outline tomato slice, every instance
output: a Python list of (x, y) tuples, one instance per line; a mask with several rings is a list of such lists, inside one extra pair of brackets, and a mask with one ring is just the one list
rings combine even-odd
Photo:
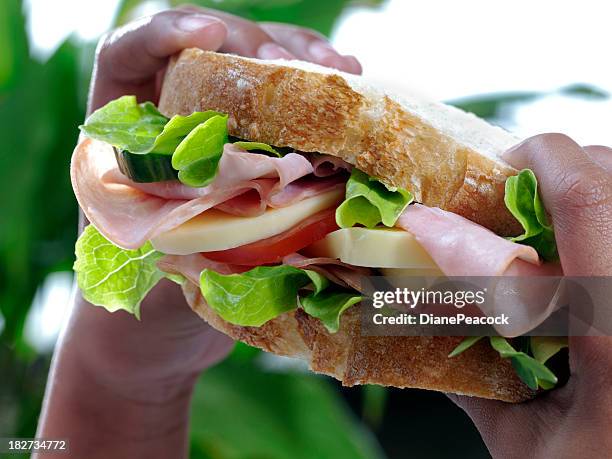
[(284, 232), (266, 239), (231, 249), (220, 251), (203, 252), (202, 255), (211, 260), (239, 265), (255, 266), (280, 262), (284, 256), (297, 251), (323, 238), (329, 233), (338, 229), (335, 219), (335, 207), (317, 213), (309, 217), (292, 228)]

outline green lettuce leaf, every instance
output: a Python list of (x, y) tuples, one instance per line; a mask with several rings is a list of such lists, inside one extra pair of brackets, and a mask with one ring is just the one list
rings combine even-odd
[(482, 336), (474, 336), (472, 337), (467, 337), (447, 356), (450, 358), (454, 357), (462, 353), (466, 350), (473, 346), (478, 341), (484, 337)]
[(347, 228), (360, 224), (372, 228), (380, 223), (392, 228), (403, 211), (413, 201), (413, 195), (406, 190), (386, 187), (383, 183), (359, 170), (354, 168), (346, 186), (346, 199), (338, 208), (336, 212), (336, 223), (342, 228)]
[(177, 147), (192, 130), (209, 119), (215, 116), (225, 116), (218, 112), (209, 110), (204, 112), (195, 112), (188, 116), (175, 115), (167, 122), (162, 131), (155, 140), (150, 150), (156, 153), (173, 154)]
[[(534, 358), (523, 352), (516, 351), (504, 337), (490, 337), (490, 342), (492, 347), (499, 352), (500, 356), (504, 358), (510, 358), (513, 366), (518, 375), (531, 389), (535, 390), (539, 387), (546, 390), (551, 389), (557, 384), (557, 378), (544, 364), (550, 357), (558, 352), (562, 348), (567, 346), (567, 339), (560, 337), (531, 337), (530, 344)], [(453, 357), (462, 353), (484, 337), (475, 335), (474, 337), (466, 337), (448, 356)]]
[(320, 289), (324, 283), (317, 274), (286, 265), (278, 266), (261, 266), (244, 273), (225, 275), (206, 269), (201, 273), (200, 282), (201, 291), (209, 306), (214, 310), (225, 320), (233, 324), (244, 326), (260, 326), (281, 314), (297, 308), (297, 300), (298, 290), (312, 283), (314, 278), (315, 289)]
[(271, 146), (267, 144), (259, 142), (241, 141), (237, 141), (232, 144), (247, 151), (258, 151), (265, 152), (277, 157), (282, 157), (281, 153)]
[(544, 363), (557, 353), (562, 349), (568, 347), (568, 341), (567, 337), (553, 337), (555, 336), (537, 337), (530, 337), (530, 343), (531, 351), (535, 359), (540, 363)]
[(308, 288), (314, 291), (300, 299), (300, 304), (307, 313), (321, 320), (328, 330), (335, 333), (339, 326), (339, 318), (343, 311), (361, 300), (360, 296), (348, 292), (330, 289), (328, 279), (312, 270), (304, 270), (285, 265), (277, 266), (261, 266), (244, 273), (224, 275), (208, 269), (203, 270), (200, 277), (200, 286), (202, 294), (211, 308), (225, 320), (235, 325), (248, 326), (260, 326), (285, 312), (298, 308), (298, 295), (303, 288)]
[(336, 333), (340, 326), (340, 317), (345, 310), (359, 302), (362, 301), (362, 297), (352, 292), (333, 290), (335, 289), (329, 289), (300, 298), (300, 303), (305, 312), (311, 316), (319, 319), (330, 333)]
[(106, 142), (121, 150), (127, 150), (133, 153), (144, 153), (150, 151), (157, 138), (163, 131), (168, 119), (159, 112), (152, 103), (148, 102), (138, 104), (135, 96), (124, 96), (110, 102), (90, 115), (80, 129), (89, 137)]
[(137, 250), (127, 250), (117, 247), (105, 238), (93, 225), (88, 225), (77, 241), (75, 249), (76, 259), (73, 267), (77, 278), (77, 283), (85, 299), (94, 305), (103, 306), (110, 312), (124, 310), (140, 318), (140, 304), (146, 295), (164, 275), (156, 266), (156, 261), (164, 255), (154, 250), (149, 242)]
[(218, 163), (221, 157), (224, 145), (227, 141), (227, 116), (215, 111), (195, 112), (188, 116), (175, 115), (169, 120), (158, 111), (153, 104), (146, 102), (142, 104), (137, 103), (135, 96), (123, 96), (95, 111), (80, 128), (88, 136), (108, 143), (120, 150), (124, 150), (134, 154), (156, 153), (172, 156), (172, 167), (179, 171), (179, 180), (189, 186), (205, 186), (213, 180), (217, 172)]
[(319, 293), (326, 289), (330, 284), (329, 280), (324, 276), (315, 271), (309, 270), (302, 270), (309, 278), (312, 283), (312, 286), (315, 294)]
[(534, 358), (523, 352), (516, 351), (504, 337), (490, 337), (491, 346), (499, 353), (502, 358), (509, 358), (517, 374), (526, 385), (535, 391), (539, 387), (545, 389), (551, 389), (557, 382), (557, 378), (545, 365)]
[(178, 177), (181, 182), (189, 186), (200, 187), (208, 185), (215, 177), (218, 169), (218, 165), (223, 152), (223, 145), (228, 142), (227, 115), (214, 115), (193, 129), (182, 141), (177, 147), (172, 157), (172, 166), (179, 171)]
[(523, 227), (524, 233), (510, 240), (534, 247), (543, 259), (550, 261), (558, 260), (558, 256), (553, 227), (549, 222), (542, 202), (538, 192), (538, 183), (533, 171), (524, 168), (518, 175), (506, 179), (504, 200), (507, 208)]

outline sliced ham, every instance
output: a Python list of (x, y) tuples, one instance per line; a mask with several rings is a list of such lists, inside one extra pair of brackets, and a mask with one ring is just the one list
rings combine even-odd
[[(563, 276), (563, 271), (558, 263), (541, 264), (536, 250), (531, 247), (512, 242), (458, 215), (436, 208), (429, 208), (419, 204), (408, 206), (396, 225), (411, 232), (447, 276), (470, 276), (470, 282), (488, 290), (487, 301), (479, 307), (487, 316), (498, 316), (504, 312), (511, 319), (509, 325), (496, 325), (497, 332), (505, 336), (518, 336), (526, 333), (542, 323), (560, 304), (557, 300), (558, 278), (540, 276)], [(539, 276), (539, 280), (526, 283), (525, 277)]]
[(243, 217), (252, 217), (260, 215), (264, 213), (268, 205), (271, 195), (275, 194), (274, 190), (278, 183), (278, 180), (270, 179), (260, 179), (250, 181), (256, 185), (253, 189), (221, 203), (215, 206), (215, 208), (224, 212)]
[[(469, 220), (459, 215), (436, 208), (432, 208), (419, 204), (415, 204), (408, 207), (401, 216), (396, 225), (401, 228), (412, 233), (444, 273), (449, 276), (494, 276), (504, 274), (516, 260), (523, 260), (527, 265), (536, 267), (540, 265), (538, 253), (531, 247), (512, 242)], [(512, 266), (513, 273), (520, 268)], [(516, 266), (525, 266), (521, 264)]]
[(336, 176), (321, 178), (308, 176), (299, 179), (289, 184), (281, 190), (270, 194), (267, 204), (271, 207), (277, 208), (291, 205), (305, 199), (337, 189), (343, 189), (346, 185), (346, 178), (336, 175)]
[[(261, 202), (268, 202), (272, 194), (283, 190), (287, 185), (304, 176), (312, 173), (313, 167), (305, 157), (291, 153), (279, 159), (247, 152), (227, 144), (219, 166), (219, 173), (211, 185), (200, 188), (189, 188), (177, 182), (167, 182), (143, 184), (133, 183), (119, 172), (111, 147), (104, 143), (85, 138), (76, 148), (71, 162), (71, 178), (76, 197), (85, 214), (94, 226), (111, 241), (124, 248), (133, 249), (140, 247), (148, 240), (185, 222), (204, 211), (221, 204), (248, 192), (259, 194), (259, 205), (256, 210), (252, 200), (252, 194), (244, 199), (249, 201), (245, 215), (263, 211)], [(234, 201), (234, 212), (237, 207), (238, 202)]]
[[(215, 208), (234, 215), (249, 217), (260, 215), (269, 207), (276, 208), (289, 206), (302, 200), (322, 194), (335, 189), (342, 189), (345, 187), (346, 179), (337, 175), (332, 177), (320, 178), (309, 175), (288, 184), (284, 187), (278, 190), (272, 186), (266, 194), (255, 190), (243, 194), (218, 205)], [(260, 179), (256, 182), (270, 181), (278, 183), (272, 179)]]
[(347, 171), (349, 172), (353, 169), (351, 165), (338, 157), (322, 154), (314, 153), (309, 156), (314, 170), (314, 175), (320, 177), (325, 177), (337, 174), (343, 171)]
[(166, 255), (157, 262), (157, 265), (162, 271), (173, 274), (179, 274), (184, 276), (198, 287), (200, 283), (200, 274), (205, 269), (210, 269), (224, 275), (244, 272), (249, 269), (242, 266), (237, 266), (229, 264), (216, 262), (208, 259), (198, 253), (189, 255)]
[(342, 262), (336, 259), (323, 257), (309, 258), (297, 253), (293, 253), (283, 258), (283, 264), (289, 265), (302, 269), (309, 269), (319, 273), (331, 281), (345, 288), (349, 287), (361, 292), (363, 292), (361, 281), (362, 276), (372, 276), (372, 270), (368, 268), (353, 266)]

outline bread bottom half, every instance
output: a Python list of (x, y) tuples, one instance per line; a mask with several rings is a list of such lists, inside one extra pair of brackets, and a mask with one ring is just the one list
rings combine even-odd
[(334, 377), (347, 387), (362, 384), (375, 384), (400, 388), (418, 388), (499, 400), (517, 403), (531, 398), (536, 394), (519, 380), (509, 360), (503, 359), (483, 340), (456, 357), (448, 358), (448, 354), (461, 342), (462, 337), (442, 337), (420, 336), (412, 337), (360, 336), (360, 316), (358, 306), (352, 307), (342, 315), (340, 331), (334, 334), (328, 333), (319, 320), (308, 315), (299, 309), (285, 313), (259, 327), (247, 327), (230, 324), (217, 315), (205, 302), (196, 286), (189, 282), (184, 282), (183, 291), (190, 306), (199, 316), (213, 327), (234, 339), (278, 355), (302, 359), (306, 362), (312, 371)]

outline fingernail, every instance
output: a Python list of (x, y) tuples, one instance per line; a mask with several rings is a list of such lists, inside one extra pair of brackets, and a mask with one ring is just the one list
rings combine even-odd
[(181, 16), (177, 19), (175, 23), (178, 29), (184, 32), (189, 33), (196, 31), (216, 23), (222, 22), (216, 18), (202, 14), (189, 14)]
[(290, 60), (296, 58), (292, 54), (283, 47), (275, 43), (266, 42), (259, 47), (257, 51), (257, 57), (261, 59), (286, 59)]
[(330, 57), (340, 57), (337, 51), (328, 43), (321, 41), (314, 41), (309, 45), (308, 51), (314, 60), (321, 61), (325, 60)]
[(362, 68), (361, 64), (357, 58), (351, 55), (346, 55), (342, 57), (345, 62), (345, 66), (344, 66), (347, 71), (356, 74), (361, 74), (362, 72)]

